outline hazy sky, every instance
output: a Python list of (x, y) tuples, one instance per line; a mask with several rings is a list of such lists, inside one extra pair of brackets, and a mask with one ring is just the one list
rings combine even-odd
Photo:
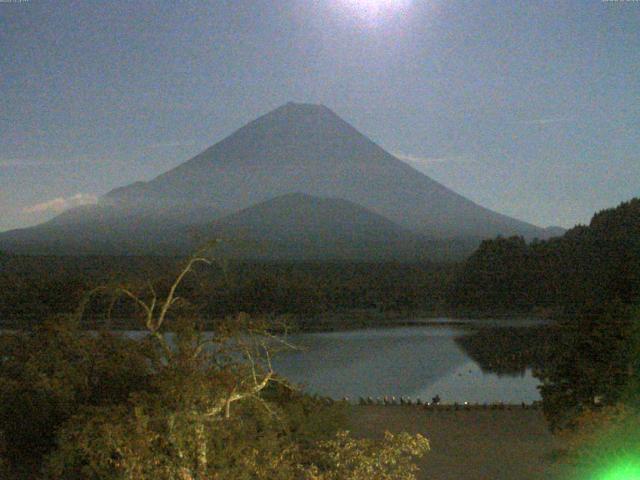
[(591, 0), (567, 1), (335, 0), (126, 1), (0, 0), (0, 230), (33, 224), (69, 205), (88, 202), (117, 186), (152, 177), (184, 161), (252, 119), (288, 101), (323, 103), (379, 144), (455, 190), (487, 207), (540, 225), (585, 223), (593, 212), (640, 194), (640, 2)]

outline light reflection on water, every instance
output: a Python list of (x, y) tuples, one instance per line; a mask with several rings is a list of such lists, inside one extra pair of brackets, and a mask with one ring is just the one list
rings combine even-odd
[[(532, 374), (531, 367), (512, 374), (497, 374), (485, 365), (484, 369), (454, 340), (463, 336), (470, 336), (480, 328), (478, 323), (463, 325), (443, 321), (429, 326), (378, 328), (339, 332), (297, 334), (288, 336), (288, 340), (302, 349), (281, 351), (272, 361), (277, 372), (308, 392), (337, 399), (348, 397), (352, 400), (369, 397), (400, 396), (429, 401), (438, 394), (443, 403), (489, 403), (493, 402), (516, 403), (537, 401), (541, 398), (537, 389), (539, 382)], [(146, 335), (144, 331), (125, 331), (125, 335), (138, 339)], [(487, 347), (497, 349), (499, 357), (499, 348), (498, 344)], [(506, 322), (502, 322), (502, 326), (514, 326)]]
[(383, 328), (342, 332), (302, 334), (292, 336), (290, 340), (305, 350), (283, 352), (274, 361), (275, 370), (295, 383), (302, 385), (309, 392), (338, 399), (346, 396), (355, 401), (359, 397), (407, 396), (429, 401), (437, 394), (446, 403), (459, 402), (482, 403), (486, 402), (527, 403), (541, 399), (536, 387), (539, 383), (528, 368), (519, 374), (509, 375), (483, 372), (479, 365), (454, 341), (456, 337), (473, 333), (469, 328), (443, 326)]

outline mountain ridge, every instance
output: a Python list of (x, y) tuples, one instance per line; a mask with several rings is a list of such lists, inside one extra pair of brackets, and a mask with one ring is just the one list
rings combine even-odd
[(282, 260), (286, 259), (305, 260), (365, 260), (403, 259), (409, 261), (425, 260), (429, 253), (434, 253), (434, 249), (429, 240), (400, 227), (389, 220), (358, 205), (343, 199), (317, 197), (297, 192), (282, 195), (251, 206), (210, 223), (189, 229), (202, 239), (217, 238), (224, 240), (228, 247), (225, 255), (262, 260)]
[(407, 228), (427, 234), (443, 237), (473, 236), (484, 239), (498, 234), (507, 235), (521, 234), (528, 238), (546, 236), (543, 229), (489, 210), (478, 205), (416, 170), (387, 152), (326, 107), (309, 104), (288, 103), (250, 122), (191, 159), (145, 183), (138, 183), (109, 192), (105, 197), (112, 201), (137, 204), (154, 203), (169, 205), (190, 200), (209, 204), (225, 211), (235, 211), (279, 195), (298, 191), (318, 196), (344, 198), (382, 215)]
[(327, 209), (339, 216), (358, 210), (362, 218), (376, 218), (375, 223), (388, 226), (387, 231), (402, 229), (404, 237), (425, 238), (442, 241), (475, 241), (500, 235), (506, 236), (521, 235), (528, 239), (549, 237), (549, 231), (486, 209), (421, 173), (387, 152), (325, 106), (290, 102), (253, 120), (189, 160), (147, 182), (137, 182), (114, 189), (99, 199), (98, 205), (72, 209), (49, 221), (34, 227), (0, 233), (0, 248), (26, 251), (59, 250), (84, 252), (104, 249), (109, 252), (142, 253), (150, 251), (175, 252), (191, 244), (182, 238), (187, 230), (206, 225), (275, 198), (295, 194), (334, 200), (331, 204), (315, 201), (314, 212), (323, 221), (316, 228), (310, 223), (307, 228), (321, 237), (322, 225), (331, 225), (330, 219), (320, 213)]

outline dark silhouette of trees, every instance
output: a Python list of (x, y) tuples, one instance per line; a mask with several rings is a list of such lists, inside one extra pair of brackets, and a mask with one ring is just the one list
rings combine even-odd
[(608, 311), (594, 316), (587, 316), (563, 319), (556, 327), (557, 334), (549, 359), (536, 373), (542, 382), (540, 390), (543, 400), (543, 410), (552, 430), (573, 428), (575, 419), (585, 411), (628, 401), (637, 402), (637, 374), (634, 364), (638, 361), (638, 330), (640, 318), (635, 309), (619, 304), (613, 304), (608, 307)]
[[(224, 268), (204, 268), (196, 266), (192, 275), (184, 279), (181, 288), (193, 304), (197, 304), (207, 318), (219, 318), (244, 312), (257, 315), (294, 315), (307, 320), (319, 315), (345, 312), (351, 310), (369, 310), (373, 312), (407, 314), (414, 312), (441, 312), (444, 308), (447, 285), (453, 275), (456, 265), (379, 263), (312, 263), (231, 263)], [(154, 257), (24, 257), (11, 257), (0, 273), (0, 322), (6, 326), (24, 327), (31, 323), (36, 323), (50, 315), (72, 313), (85, 293), (99, 286), (119, 281), (131, 285), (145, 284), (150, 277), (167, 286), (171, 280), (171, 271), (176, 269), (181, 259)], [(120, 322), (132, 318), (131, 303), (119, 301), (113, 306), (95, 301), (85, 317), (86, 324), (103, 321), (105, 310), (112, 308), (112, 326), (136, 328), (140, 325)]]
[(531, 283), (530, 271), (525, 267), (529, 262), (530, 251), (523, 237), (515, 237), (505, 238), (499, 237), (494, 240), (485, 240), (465, 263), (464, 267), (458, 275), (453, 286), (450, 298), (457, 308), (497, 311), (505, 309), (521, 311), (531, 308), (532, 300), (528, 294), (528, 287)]
[(449, 304), (457, 308), (491, 312), (529, 312), (546, 309), (570, 315), (603, 312), (610, 302), (619, 301), (624, 304), (640, 303), (640, 199), (636, 198), (615, 208), (596, 213), (589, 226), (578, 226), (568, 231), (564, 236), (544, 241), (535, 241), (528, 244), (520, 237), (500, 238), (484, 241), (478, 249), (463, 265), (453, 282), (448, 297)]
[(487, 312), (553, 312), (558, 324), (554, 327), (557, 333), (546, 362), (537, 372), (543, 383), (541, 390), (544, 411), (553, 429), (571, 427), (575, 419), (585, 410), (632, 400), (625, 397), (639, 370), (632, 365), (638, 361), (638, 337), (636, 333), (640, 319), (636, 311), (640, 302), (640, 199), (636, 198), (615, 208), (596, 213), (588, 226), (576, 226), (561, 237), (527, 244), (520, 238), (488, 240), (468, 259), (455, 279), (449, 295), (449, 303), (460, 308), (473, 308)]

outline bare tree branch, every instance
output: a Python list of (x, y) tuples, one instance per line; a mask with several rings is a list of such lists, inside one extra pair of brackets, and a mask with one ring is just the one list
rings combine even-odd
[(204, 263), (208, 265), (212, 263), (209, 259), (201, 256), (192, 256), (189, 260), (187, 264), (180, 273), (170, 288), (169, 292), (164, 302), (163, 302), (161, 310), (156, 322), (156, 329), (159, 329), (162, 325), (169, 309), (174, 302), (175, 291), (188, 273), (192, 271), (193, 266), (197, 263)]

